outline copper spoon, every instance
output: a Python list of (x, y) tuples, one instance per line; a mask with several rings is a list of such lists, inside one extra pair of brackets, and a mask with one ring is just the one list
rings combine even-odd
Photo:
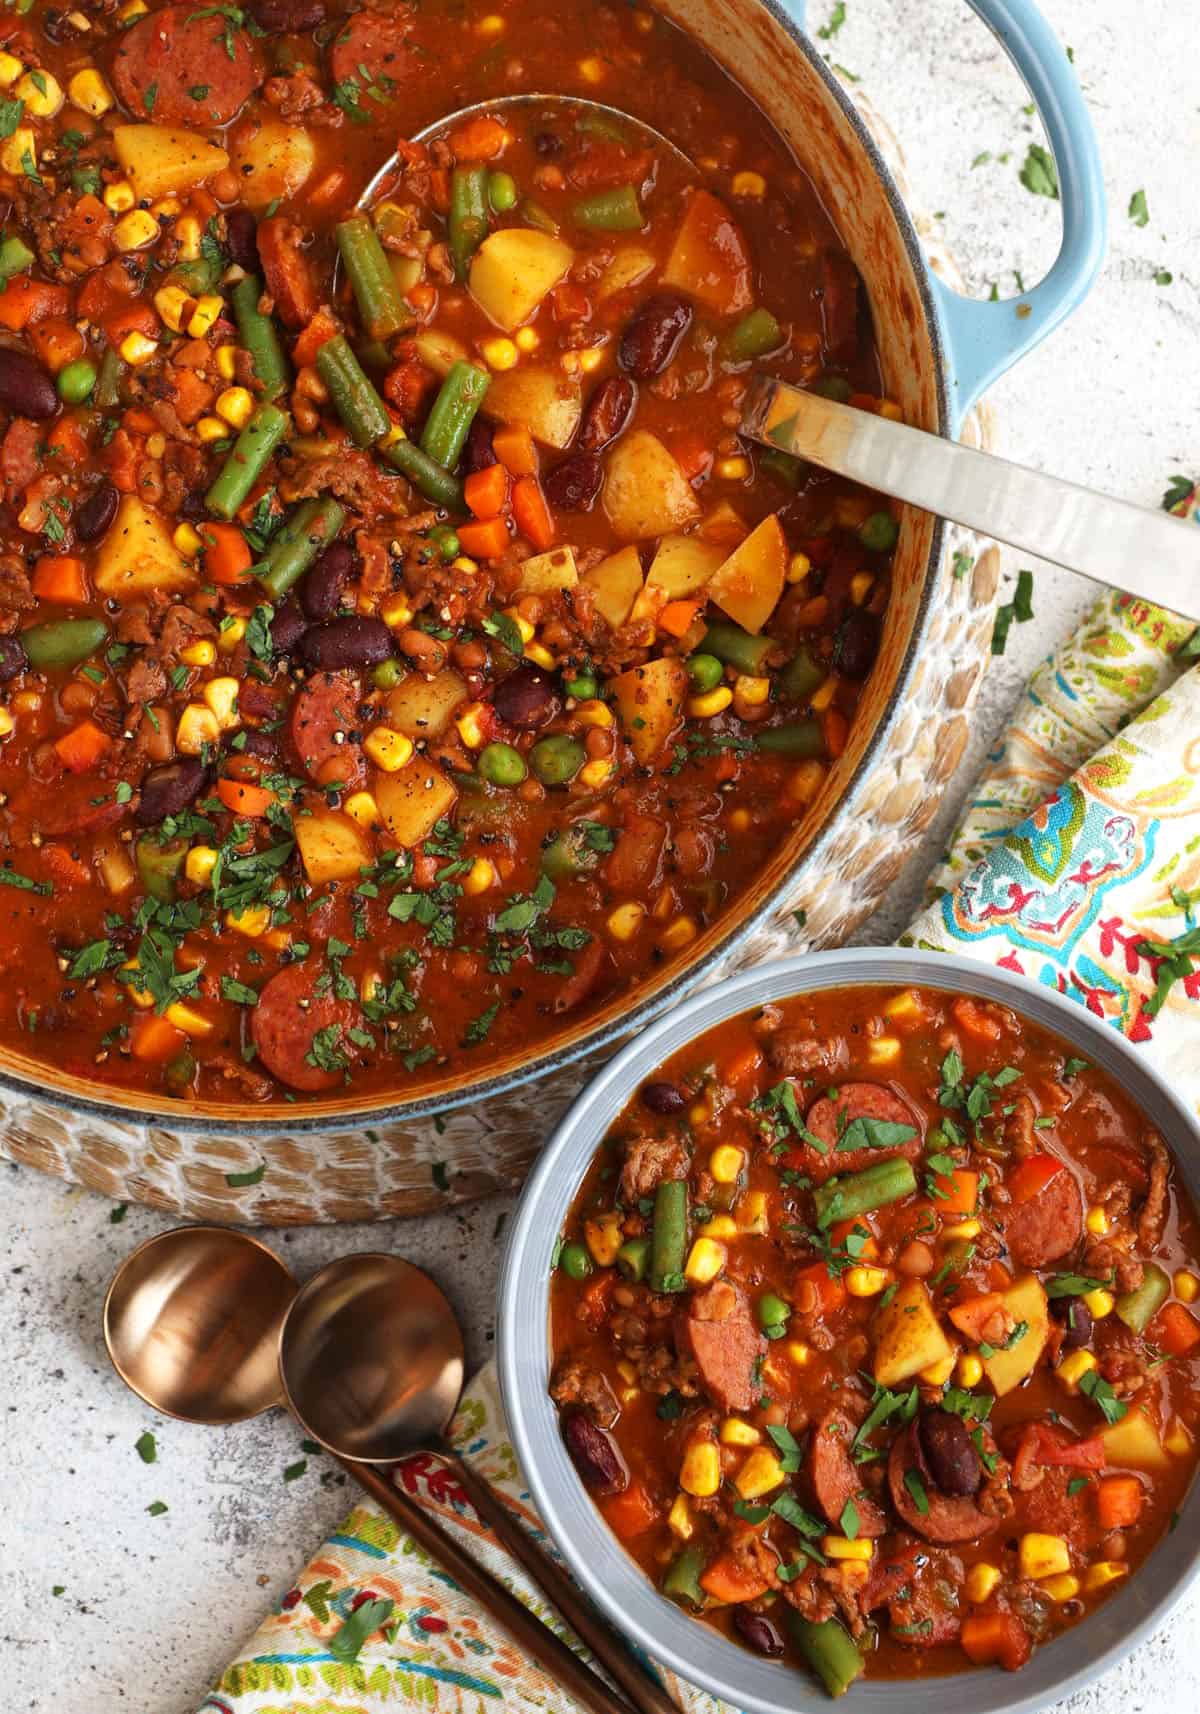
[(415, 1265), (390, 1254), (362, 1253), (333, 1261), (311, 1278), (297, 1293), (283, 1320), (280, 1336), (280, 1371), (287, 1401), (312, 1437), (349, 1460), (385, 1465), (423, 1450), (450, 1467), (475, 1509), (609, 1672), (641, 1714), (677, 1714), (676, 1705), (642, 1669), (622, 1641), (560, 1567), (533, 1539), (497, 1494), (444, 1437), (458, 1404), (463, 1376), (461, 1332), (450, 1303), (432, 1279)]
[[(174, 1229), (145, 1242), (119, 1267), (106, 1296), (103, 1313), (105, 1343), (116, 1370), (129, 1387), (160, 1413), (198, 1424), (228, 1424), (244, 1420), (291, 1400), (280, 1384), (280, 1332), (297, 1291), (296, 1282), (279, 1258), (257, 1239), (219, 1226), (197, 1226)], [(323, 1434), (296, 1411), (302, 1428), (329, 1448), (349, 1474), (487, 1611), (560, 1687), (596, 1714), (629, 1714), (628, 1705), (497, 1579), (461, 1548), (440, 1524), (379, 1472), (362, 1464), (362, 1435), (370, 1425), (362, 1418), (351, 1458), (322, 1414)], [(423, 1375), (455, 1375), (451, 1410), (461, 1384), (462, 1340), (451, 1314), (453, 1348), (440, 1363), (426, 1343), (427, 1321), (419, 1341), (431, 1354)], [(343, 1384), (332, 1352), (322, 1381), (334, 1396)], [(416, 1390), (417, 1419), (441, 1426), (444, 1416), (420, 1403)], [(390, 1374), (393, 1366), (380, 1351), (379, 1374)], [(662, 1714), (677, 1714), (664, 1697)]]

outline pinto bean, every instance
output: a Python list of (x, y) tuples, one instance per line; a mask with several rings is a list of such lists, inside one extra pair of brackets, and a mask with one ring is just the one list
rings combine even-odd
[(544, 493), (549, 503), (563, 510), (587, 511), (592, 508), (603, 479), (603, 469), (599, 459), (594, 453), (582, 451), (572, 454), (553, 468), (543, 480)]
[(563, 1436), (568, 1451), (585, 1485), (593, 1492), (614, 1493), (623, 1490), (628, 1485), (628, 1472), (619, 1449), (609, 1433), (595, 1424), (582, 1412), (576, 1411), (567, 1416), (563, 1424)]
[(780, 1657), (784, 1651), (784, 1642), (775, 1625), (764, 1615), (738, 1604), (733, 1611), (733, 1625), (743, 1642), (758, 1653), (771, 1658)]
[(0, 347), (0, 409), (36, 421), (42, 421), (54, 416), (58, 410), (59, 402), (54, 383), (39, 363), (26, 353), (9, 347)]
[(0, 683), (7, 682), (27, 669), (29, 664), (28, 658), (22, 645), (16, 637), (4, 636), (0, 638)]
[(273, 652), (280, 655), (290, 655), (298, 646), (308, 630), (308, 626), (298, 604), (294, 599), (289, 599), (275, 614), (269, 627)]
[(578, 437), (579, 450), (597, 453), (616, 439), (626, 426), (636, 404), (637, 390), (633, 381), (626, 376), (613, 376), (606, 379), (593, 391), (585, 407)]
[(657, 293), (644, 303), (622, 333), (618, 353), (620, 365), (635, 380), (648, 380), (660, 374), (672, 360), (692, 321), (693, 311), (689, 302), (678, 293)]
[(561, 705), (558, 693), (548, 675), (537, 667), (525, 665), (501, 680), (493, 694), (493, 702), (497, 715), (506, 725), (525, 730), (532, 730), (543, 726), (558, 713)]
[(226, 211), (227, 248), (231, 261), (249, 274), (257, 275), (260, 266), (257, 244), (257, 222), (249, 209), (238, 207)]
[(977, 1493), (982, 1477), (982, 1467), (980, 1459), (963, 1420), (955, 1414), (940, 1408), (922, 1408), (917, 1425), (920, 1448), (934, 1482), (942, 1493), (957, 1497), (967, 1497)]
[(118, 507), (120, 495), (116, 487), (110, 482), (105, 482), (94, 490), (75, 512), (73, 522), (77, 539), (82, 543), (89, 544), (102, 538), (111, 526)]
[(307, 618), (315, 623), (332, 619), (338, 614), (342, 591), (356, 570), (356, 557), (350, 543), (343, 541), (334, 541), (319, 557), (304, 579), (300, 589), (300, 602)]
[(846, 677), (856, 681), (865, 679), (873, 666), (880, 644), (880, 622), (878, 616), (862, 608), (852, 608), (843, 619), (837, 634), (834, 659), (838, 670)]
[(208, 771), (197, 758), (186, 757), (150, 770), (143, 781), (135, 818), (140, 825), (155, 825), (169, 815), (178, 815), (193, 802), (207, 781)]
[(674, 1084), (664, 1081), (647, 1083), (641, 1088), (640, 1096), (643, 1103), (649, 1110), (657, 1114), (666, 1115), (681, 1111), (685, 1104), (685, 1098), (682, 1091)]
[(302, 657), (308, 666), (323, 670), (336, 670), (350, 667), (374, 665), (392, 657), (394, 650), (392, 634), (382, 620), (360, 616), (346, 616), (315, 627), (307, 631), (301, 643)]

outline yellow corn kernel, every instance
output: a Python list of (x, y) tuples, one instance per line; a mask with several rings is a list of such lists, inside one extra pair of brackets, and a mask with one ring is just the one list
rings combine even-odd
[(975, 1218), (968, 1218), (956, 1222), (943, 1228), (941, 1234), (944, 1239), (970, 1240), (978, 1237), (981, 1230), (981, 1222)]
[(675, 1536), (682, 1540), (688, 1540), (694, 1532), (694, 1522), (685, 1495), (678, 1494), (667, 1517), (668, 1527)]
[(604, 62), (597, 56), (590, 56), (578, 62), (578, 71), (585, 81), (593, 84), (597, 84), (603, 81), (605, 74)]
[(363, 747), (368, 758), (385, 773), (396, 773), (411, 760), (414, 750), (412, 740), (404, 734), (394, 729), (381, 725), (373, 728), (365, 740)]
[(760, 1448), (751, 1452), (734, 1478), (734, 1485), (743, 1500), (752, 1500), (770, 1492), (781, 1484), (785, 1474), (780, 1461), (774, 1452), (766, 1448)]
[(461, 885), (465, 894), (469, 896), (478, 896), (488, 890), (497, 883), (497, 873), (493, 865), (487, 858), (479, 857), (474, 860), (470, 869), (463, 878)]
[(881, 401), (878, 414), (890, 420), (897, 421), (903, 420), (903, 413), (900, 406), (896, 402), (889, 399), (885, 399)]
[(1079, 1594), (1081, 1586), (1080, 1578), (1073, 1574), (1067, 1573), (1043, 1579), (1039, 1587), (1055, 1602), (1062, 1603), (1072, 1600)]
[(684, 1272), (687, 1280), (695, 1284), (707, 1284), (716, 1278), (724, 1266), (727, 1254), (724, 1245), (710, 1238), (698, 1237), (693, 1243), (686, 1262)]
[(798, 552), (791, 555), (789, 559), (787, 574), (787, 581), (792, 584), (804, 581), (811, 569), (811, 559), (803, 553)]
[(717, 460), (715, 464), (714, 474), (723, 479), (734, 481), (746, 480), (751, 472), (750, 460), (742, 454)]
[(720, 685), (712, 690), (689, 698), (687, 705), (687, 715), (696, 718), (710, 718), (720, 713), (730, 705), (733, 699), (733, 690), (727, 685)]
[(121, 6), (117, 14), (118, 21), (123, 24), (128, 23), (146, 14), (148, 10), (147, 0), (126, 0), (125, 4)]
[(881, 1268), (858, 1265), (847, 1270), (844, 1281), (847, 1292), (854, 1297), (864, 1298), (876, 1295), (883, 1291), (889, 1282), (890, 1276), (887, 1270)]
[(1066, 1540), (1061, 1536), (1032, 1532), (1024, 1535), (1019, 1539), (1018, 1560), (1021, 1577), (1037, 1580), (1070, 1572), (1070, 1554)]
[(1127, 1562), (1117, 1561), (1097, 1561), (1086, 1569), (1083, 1581), (1084, 1589), (1090, 1594), (1128, 1575), (1130, 1568)]
[(987, 1601), (999, 1583), (1002, 1575), (1000, 1568), (987, 1562), (978, 1562), (969, 1569), (965, 1583), (965, 1592), (969, 1601), (976, 1605)]
[(24, 102), (26, 114), (34, 118), (50, 118), (57, 114), (64, 104), (63, 90), (57, 79), (45, 70), (27, 71), (19, 80), (13, 93)]
[(37, 149), (35, 133), (28, 126), (18, 126), (0, 147), (0, 167), (17, 177), (25, 173), (27, 166), (35, 170), (37, 162)]
[[(397, 595), (389, 598), (382, 603), (379, 615), (390, 628), (401, 629), (408, 626), (413, 618), (414, 611), (405, 597)], [(483, 706), (475, 703), (474, 707)]]
[(792, 1363), (798, 1367), (805, 1367), (811, 1359), (811, 1348), (806, 1344), (800, 1341), (789, 1341), (786, 1347), (786, 1352)]
[(668, 951), (680, 950), (691, 942), (696, 937), (698, 930), (694, 920), (688, 916), (684, 915), (678, 917), (663, 931), (658, 940), (659, 947)]
[(835, 676), (830, 676), (813, 694), (810, 700), (813, 712), (822, 712), (830, 706), (836, 693), (837, 687), (837, 680)]
[(905, 990), (892, 998), (883, 1008), (884, 1015), (890, 1018), (911, 1019), (920, 1015), (921, 1010), (917, 995), (911, 990)]
[(1175, 1294), (1180, 1301), (1186, 1304), (1193, 1303), (1200, 1294), (1200, 1279), (1194, 1274), (1186, 1270), (1178, 1270), (1173, 1277), (1173, 1287)]
[(254, 410), (254, 400), (248, 389), (240, 386), (225, 388), (218, 396), (215, 402), (214, 409), (218, 416), (235, 428), (240, 429), (245, 426)]
[(723, 1184), (732, 1184), (736, 1182), (742, 1170), (745, 1158), (743, 1150), (733, 1145), (723, 1144), (714, 1149), (709, 1159), (709, 1171), (716, 1182)]
[(1192, 1449), (1193, 1438), (1182, 1419), (1175, 1417), (1169, 1431), (1164, 1437), (1162, 1443), (1165, 1450), (1173, 1456), (1187, 1456)]
[(688, 1122), (695, 1128), (707, 1122), (712, 1115), (710, 1107), (706, 1099), (702, 1099), (693, 1103), (688, 1112)]
[(120, 344), (119, 348), (120, 354), (124, 361), (135, 367), (140, 366), (156, 355), (158, 351), (158, 343), (136, 330), (127, 334)]
[(201, 668), (213, 664), (216, 654), (214, 642), (206, 639), (202, 639), (186, 647), (180, 651), (180, 659), (189, 666)]
[(262, 938), (263, 944), (279, 952), (285, 951), (291, 946), (293, 937), (290, 931), (282, 926), (268, 931)]
[(685, 1450), (680, 1470), (680, 1485), (685, 1492), (696, 1497), (710, 1497), (718, 1492), (721, 1481), (721, 1465), (719, 1448), (714, 1442), (707, 1440), (697, 1440), (689, 1443)]
[(206, 704), (223, 730), (228, 730), (236, 727), (241, 723), (237, 708), (240, 684), (236, 678), (226, 676), (212, 679), (204, 685), (202, 694)]
[(647, 913), (644, 905), (636, 901), (629, 901), (618, 906), (610, 913), (606, 921), (606, 927), (609, 934), (618, 941), (630, 941), (638, 931)]
[(478, 571), (478, 562), (468, 556), (459, 554), (451, 563), (453, 568), (470, 574)]
[[(200, 552), (203, 544), (198, 533), (191, 524), (184, 522), (175, 529), (171, 539), (178, 552), (187, 558), (195, 558)], [(191, 664), (204, 664), (199, 661)]]
[(615, 763), (606, 758), (594, 758), (585, 764), (580, 771), (579, 780), (592, 791), (601, 788), (608, 780), (615, 770)]
[(1108, 1214), (1103, 1207), (1097, 1205), (1090, 1207), (1085, 1218), (1085, 1224), (1088, 1232), (1095, 1236), (1106, 1236), (1110, 1230), (1111, 1224)]
[(9, 709), (0, 704), (0, 739), (7, 738), (15, 731), (15, 722)]
[(740, 1233), (752, 1235), (765, 1235), (768, 1230), (767, 1194), (760, 1190), (747, 1191), (739, 1200), (735, 1209), (735, 1216)]
[(956, 1354), (952, 1353), (946, 1357), (918, 1372), (918, 1379), (929, 1386), (937, 1387), (944, 1386), (951, 1376), (957, 1359)]
[(520, 353), (514, 341), (506, 337), (495, 337), (484, 340), (481, 345), (481, 353), (489, 368), (495, 371), (507, 371), (515, 367), (519, 360)]
[(379, 825), (381, 819), (377, 803), (373, 795), (366, 791), (359, 791), (351, 795), (344, 803), (345, 812), (360, 825), (369, 828)]
[(765, 195), (766, 181), (762, 174), (755, 171), (744, 170), (734, 174), (731, 183), (732, 193), (736, 196), (756, 199), (760, 199)]
[(607, 1267), (613, 1264), (623, 1241), (622, 1223), (621, 1216), (614, 1212), (597, 1219), (586, 1220), (584, 1224), (584, 1237), (589, 1252), (598, 1266)]
[(186, 878), (196, 886), (209, 886), (219, 853), (216, 849), (208, 846), (193, 846), (187, 853), (184, 866)]
[(22, 74), (25, 69), (23, 62), (10, 53), (6, 51), (0, 53), (0, 86), (7, 87), (14, 83)]
[(1079, 1383), (1083, 1376), (1097, 1368), (1097, 1360), (1090, 1350), (1082, 1348), (1070, 1352), (1060, 1361), (1055, 1370), (1056, 1376), (1068, 1392), (1075, 1393), (1079, 1391)]
[(513, 621), (519, 632), (524, 646), (533, 640), (535, 635), (535, 626), (514, 608), (504, 610), (507, 617)]
[(544, 645), (536, 641), (532, 641), (527, 644), (524, 650), (525, 657), (549, 671), (553, 671), (557, 665), (557, 659)]
[(270, 908), (264, 905), (248, 907), (240, 912), (229, 911), (226, 915), (225, 920), (226, 926), (248, 938), (256, 939), (264, 935), (270, 926), (271, 915)]
[(178, 1029), (191, 1036), (211, 1034), (215, 1027), (213, 1020), (191, 1007), (181, 1002), (177, 1002), (167, 1007), (165, 1015), (168, 1021)]
[(536, 330), (531, 327), (523, 327), (514, 334), (514, 341), (521, 352), (529, 353), (536, 349), (540, 343), (540, 338)]
[(748, 810), (743, 807), (733, 810), (729, 815), (728, 824), (731, 831), (737, 833), (743, 833), (749, 830), (752, 823), (752, 818)]
[(813, 759), (801, 763), (793, 773), (788, 783), (787, 792), (789, 799), (802, 805), (806, 805), (814, 801), (823, 786), (827, 770), (824, 764)]
[(856, 573), (852, 578), (850, 584), (850, 594), (852, 602), (858, 606), (862, 606), (866, 601), (874, 585), (874, 578), (871, 573)]
[(114, 106), (114, 99), (104, 79), (99, 72), (93, 69), (87, 69), (76, 74), (68, 83), (68, 95), (71, 103), (97, 119)]
[(166, 450), (166, 435), (160, 431), (156, 431), (148, 436), (146, 443), (147, 455), (153, 459), (162, 459)]
[(179, 252), (181, 260), (197, 260), (201, 253), (202, 229), (199, 219), (193, 215), (184, 215), (175, 223), (174, 236), (180, 248)]
[(578, 355), (579, 367), (583, 373), (591, 373), (600, 367), (604, 360), (605, 354), (603, 348), (595, 346), (580, 351)]
[(638, 1373), (635, 1365), (626, 1358), (617, 1363), (617, 1372), (627, 1384), (634, 1384), (638, 1378)]
[(176, 731), (176, 748), (185, 754), (199, 754), (205, 747), (219, 742), (221, 729), (213, 712), (198, 702), (186, 705), (180, 716)]
[(897, 1062), (901, 1054), (901, 1041), (895, 1036), (881, 1036), (870, 1040), (867, 1044), (867, 1061), (873, 1066), (887, 1066)]
[(112, 234), (113, 242), (117, 249), (123, 252), (130, 252), (143, 248), (157, 240), (160, 234), (159, 224), (147, 210), (134, 209), (120, 218), (114, 226)]
[(752, 675), (739, 674), (734, 683), (734, 693), (738, 700), (752, 707), (763, 707), (770, 699), (771, 682), (769, 678)]
[(614, 724), (614, 716), (607, 704), (598, 699), (591, 699), (580, 703), (573, 712), (576, 718), (588, 727), (609, 728)]
[(467, 705), (456, 718), (456, 725), (460, 737), (465, 746), (470, 749), (480, 749), (486, 744), (487, 738), (481, 721), (487, 712), (484, 703), (476, 701)]
[(123, 214), (135, 208), (137, 199), (132, 184), (127, 181), (117, 181), (106, 186), (102, 194), (102, 199), (107, 209), (115, 215)]
[(486, 37), (495, 37), (501, 35), (506, 28), (506, 20), (501, 16), (495, 13), (486, 15), (477, 21), (476, 28), (478, 33)]
[(751, 1424), (736, 1416), (730, 1416), (723, 1420), (719, 1429), (719, 1439), (723, 1445), (748, 1447), (760, 1445), (762, 1437), (760, 1431)]
[(1104, 1288), (1098, 1288), (1090, 1292), (1083, 1294), (1082, 1300), (1088, 1308), (1094, 1320), (1102, 1319), (1113, 1312), (1115, 1300), (1113, 1293)]
[(955, 1378), (960, 1388), (971, 1389), (978, 1385), (983, 1378), (983, 1367), (981, 1359), (976, 1354), (965, 1354), (956, 1361)]
[(224, 310), (224, 300), (213, 293), (198, 298), (187, 325), (187, 332), (190, 338), (202, 338), (209, 332)]
[(212, 416), (204, 416), (196, 423), (196, 433), (201, 442), (207, 444), (227, 439), (229, 435), (229, 426), (220, 419)]
[(239, 617), (227, 618), (222, 623), (217, 640), (217, 649), (224, 653), (232, 653), (244, 637), (247, 629), (246, 621)]
[[(134, 1004), (141, 1009), (148, 1009), (154, 1006), (155, 1002), (152, 993), (137, 979), (133, 979), (122, 984)], [(136, 959), (131, 959), (126, 961), (122, 968), (127, 971), (138, 970), (138, 963)]]
[(867, 1562), (873, 1557), (873, 1542), (868, 1538), (850, 1539), (843, 1536), (830, 1534), (822, 1537), (822, 1550), (829, 1559), (846, 1562)]
[(218, 372), (222, 379), (231, 382), (236, 378), (236, 347), (230, 343), (219, 347), (216, 353), (216, 364)]

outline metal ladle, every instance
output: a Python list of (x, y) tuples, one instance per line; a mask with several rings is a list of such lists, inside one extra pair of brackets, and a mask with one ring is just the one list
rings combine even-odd
[[(569, 1694), (596, 1714), (629, 1714), (629, 1707), (573, 1651), (453, 1540), (440, 1523), (363, 1459), (391, 1460), (422, 1448), (449, 1461), (477, 1509), (627, 1693), (638, 1714), (678, 1714), (672, 1701), (637, 1665), (624, 1645), (559, 1568), (516, 1523), (489, 1487), (439, 1439), (457, 1404), (464, 1369), (461, 1334), (449, 1303), (425, 1273), (398, 1258), (371, 1255), (334, 1262), (300, 1289), (280, 1259), (258, 1239), (222, 1227), (200, 1226), (171, 1230), (142, 1244), (117, 1270), (106, 1297), (102, 1319), (110, 1359), (126, 1384), (158, 1412), (194, 1423), (223, 1425), (246, 1420), (278, 1404), (289, 1404), (305, 1432), (330, 1450), (346, 1470)], [(287, 1371), (281, 1361), (287, 1327)]]

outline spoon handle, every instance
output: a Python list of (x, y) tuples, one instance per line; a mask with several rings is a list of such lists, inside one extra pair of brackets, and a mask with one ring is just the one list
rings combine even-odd
[(376, 1467), (339, 1458), (338, 1462), (422, 1548), (436, 1558), (457, 1583), (500, 1623), (517, 1645), (540, 1664), (551, 1680), (594, 1714), (631, 1714), (628, 1706), (563, 1641), (516, 1598), (498, 1579), (465, 1552), (432, 1516), (391, 1483)]
[(1138, 506), (764, 376), (756, 378), (746, 393), (741, 430), (746, 436), (1048, 560), (1196, 620), (1200, 620), (1200, 531), (1163, 512)]
[(676, 1704), (638, 1663), (626, 1645), (554, 1559), (527, 1532), (487, 1482), (457, 1452), (440, 1445), (434, 1450), (454, 1471), (476, 1511), (549, 1598), (566, 1621), (616, 1681), (640, 1714), (679, 1714)]

